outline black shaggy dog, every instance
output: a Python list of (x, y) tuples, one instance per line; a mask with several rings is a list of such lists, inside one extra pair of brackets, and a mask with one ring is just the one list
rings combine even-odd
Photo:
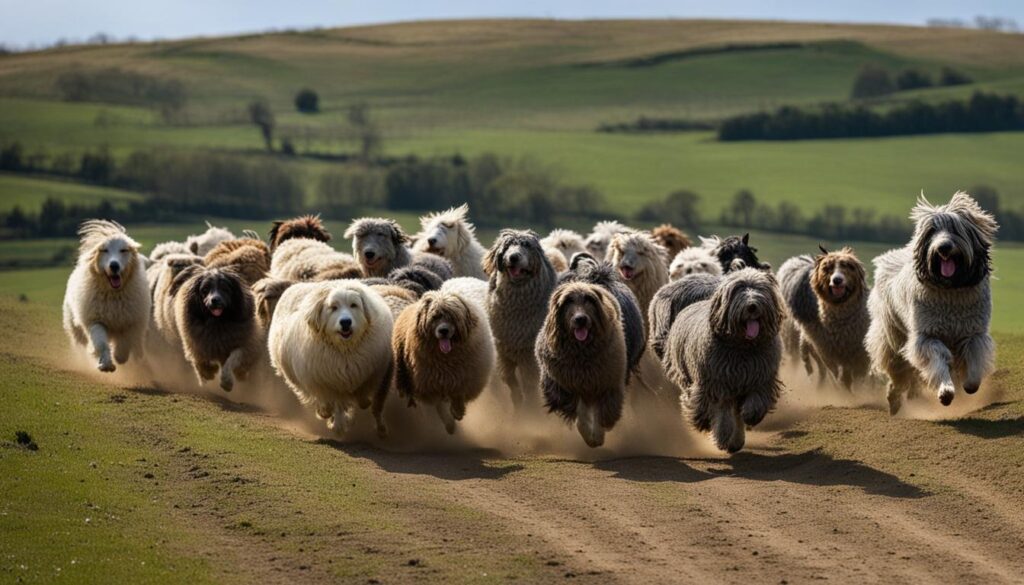
[(195, 370), (201, 382), (212, 379), (220, 367), (220, 387), (226, 391), (231, 391), (236, 379), (244, 380), (263, 352), (263, 336), (256, 323), (253, 295), (239, 274), (230, 268), (205, 268), (192, 265), (177, 276), (183, 282), (175, 296), (176, 321), (186, 358)]
[(597, 285), (607, 290), (614, 298), (619, 306), (626, 346), (627, 364), (626, 382), (628, 385), (630, 376), (635, 373), (646, 348), (646, 336), (643, 317), (637, 300), (631, 289), (621, 279), (616, 269), (608, 263), (597, 261), (591, 254), (584, 252), (575, 254), (571, 260), (569, 270), (559, 276), (559, 285), (569, 282), (583, 282)]
[(742, 236), (731, 236), (721, 239), (717, 239), (717, 243), (712, 249), (712, 254), (718, 258), (724, 273), (748, 267), (766, 271), (771, 270), (771, 265), (760, 261), (757, 256), (757, 249), (749, 245), (749, 233)]

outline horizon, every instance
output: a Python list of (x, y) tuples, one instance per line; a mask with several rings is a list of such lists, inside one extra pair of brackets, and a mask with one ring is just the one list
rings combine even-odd
[(179, 4), (147, 4), (143, 10), (127, 0), (85, 4), (68, 0), (42, 0), (28, 7), (9, 0), (0, 0), (0, 5), (8, 15), (0, 25), (0, 45), (13, 50), (36, 50), (57, 45), (96, 42), (102, 34), (110, 42), (152, 42), (279, 32), (291, 30), (330, 29), (388, 25), (427, 21), (507, 20), (604, 21), (617, 20), (680, 20), (767, 21), (925, 27), (933, 20), (958, 22), (975, 29), (975, 17), (998, 18), (1015, 24), (1024, 21), (1024, 5), (1004, 0), (991, 0), (977, 3), (968, 10), (956, 2), (911, 3), (894, 7), (880, 0), (824, 6), (804, 0), (766, 6), (751, 0), (743, 0), (711, 7), (693, 2), (667, 2), (639, 0), (626, 9), (606, 0), (586, 3), (573, 0), (553, 7), (531, 0), (516, 3), (498, 2), (482, 7), (464, 0), (449, 1), (440, 6), (407, 5), (403, 2), (386, 2), (368, 6), (349, 3), (327, 4), (310, 0), (299, 0), (285, 7), (263, 0), (245, 3), (229, 0), (181, 8)]

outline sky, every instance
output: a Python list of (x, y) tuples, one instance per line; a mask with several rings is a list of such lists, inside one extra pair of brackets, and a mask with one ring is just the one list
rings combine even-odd
[(733, 18), (845, 22), (877, 22), (922, 25), (930, 18), (972, 20), (976, 14), (1013, 18), (1024, 28), (1024, 0), (975, 0), (971, 2), (943, 0), (862, 0), (858, 1), (806, 0), (705, 0), (701, 1), (637, 0), (571, 0), (542, 2), (533, 0), (361, 0), (357, 1), (263, 0), (0, 0), (0, 44), (17, 47), (52, 43), (61, 38), (82, 40), (102, 31), (117, 38), (134, 37), (143, 39), (209, 36), (287, 28), (331, 27), (408, 20), (495, 17), (528, 17), (574, 19), (601, 18)]

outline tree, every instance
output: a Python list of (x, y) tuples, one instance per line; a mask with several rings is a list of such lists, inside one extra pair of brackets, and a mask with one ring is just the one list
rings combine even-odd
[(750, 228), (753, 224), (754, 213), (757, 206), (756, 197), (748, 190), (744, 189), (737, 192), (733, 197), (729, 210), (731, 214), (732, 222), (736, 225)]
[(896, 79), (896, 88), (900, 91), (904, 91), (929, 87), (932, 85), (932, 79), (925, 73), (916, 69), (906, 69), (899, 73)]
[(944, 86), (949, 86), (964, 85), (972, 83), (974, 81), (964, 73), (947, 66), (942, 68), (939, 78), (939, 85)]
[(267, 102), (261, 98), (250, 103), (248, 107), (248, 111), (251, 122), (260, 129), (266, 148), (269, 152), (273, 152), (273, 137), (276, 124), (275, 118)]
[(318, 95), (314, 90), (306, 88), (298, 92), (295, 97), (294, 101), (297, 111), (302, 113), (311, 114), (319, 112), (319, 100)]
[(860, 71), (855, 79), (851, 94), (852, 99), (868, 99), (888, 95), (894, 91), (893, 83), (887, 71), (883, 68), (873, 65), (866, 65)]
[(360, 158), (363, 162), (367, 162), (378, 153), (382, 145), (382, 137), (377, 126), (371, 118), (369, 104), (362, 102), (350, 106), (348, 111), (347, 118), (354, 131), (359, 144)]

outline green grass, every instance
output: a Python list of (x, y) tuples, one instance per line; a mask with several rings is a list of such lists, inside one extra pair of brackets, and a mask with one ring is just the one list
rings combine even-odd
[(70, 205), (97, 205), (103, 200), (109, 201), (116, 206), (125, 204), (130, 201), (143, 199), (140, 194), (115, 188), (97, 187), (67, 181), (29, 177), (0, 173), (0, 212), (7, 211), (18, 205), (28, 213), (37, 213), (47, 198), (56, 198)]

